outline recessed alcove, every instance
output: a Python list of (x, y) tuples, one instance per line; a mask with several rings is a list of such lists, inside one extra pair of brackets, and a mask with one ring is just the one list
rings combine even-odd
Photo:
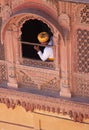
[[(39, 42), (37, 38), (37, 35), (41, 32), (45, 31), (48, 32), (49, 36), (51, 37), (53, 35), (50, 28), (49, 29), (48, 25), (40, 20), (35, 19), (31, 19), (27, 21), (23, 24), (23, 25), (21, 29), (22, 34), (21, 35), (21, 41), (35, 43), (39, 44)], [(29, 44), (24, 43), (20, 44), (22, 45), (22, 57), (25, 58), (35, 59), (40, 60), (39, 56), (37, 54), (36, 50), (34, 50), (34, 46)], [(40, 48), (43, 52), (44, 47), (40, 47)]]

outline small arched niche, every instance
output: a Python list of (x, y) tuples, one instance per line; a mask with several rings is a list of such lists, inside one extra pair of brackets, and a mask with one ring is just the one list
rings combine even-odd
[[(51, 37), (53, 35), (50, 28), (49, 28), (47, 24), (40, 20), (36, 19), (32, 19), (25, 21), (25, 22), (22, 27), (21, 30), (21, 42), (22, 40), (21, 45), (22, 53), (22, 57), (25, 58), (40, 60), (39, 55), (38, 57), (37, 52), (34, 48), (34, 45), (28, 44), (26, 44), (26, 42), (30, 43), (34, 43), (39, 44), (39, 42), (37, 38), (38, 34), (41, 32), (46, 32), (50, 35), (48, 36)], [(43, 51), (44, 47), (40, 46), (41, 51)]]

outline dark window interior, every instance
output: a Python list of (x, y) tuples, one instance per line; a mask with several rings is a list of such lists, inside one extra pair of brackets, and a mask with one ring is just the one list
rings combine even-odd
[[(21, 29), (22, 33), (21, 37), (21, 41), (22, 41), (28, 42), (35, 43), (39, 44), (37, 37), (37, 36), (40, 32), (45, 31), (49, 33), (49, 36), (52, 36), (52, 33), (50, 29), (47, 25), (48, 24), (46, 24), (39, 20), (36, 19), (32, 20), (33, 19), (29, 20), (24, 23), (22, 28)], [(40, 61), (39, 55), (38, 57), (37, 52), (38, 51), (34, 50), (34, 46), (32, 45), (30, 45), (22, 43), (22, 57), (27, 58), (35, 59), (39, 59)], [(40, 48), (43, 52), (44, 47), (40, 47)]]

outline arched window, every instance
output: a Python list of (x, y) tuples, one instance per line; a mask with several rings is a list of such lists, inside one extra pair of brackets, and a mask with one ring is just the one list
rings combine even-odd
[[(22, 28), (21, 29), (22, 33), (21, 37), (22, 45), (22, 57), (24, 58), (28, 58), (32, 59), (41, 60), (39, 56), (38, 54), (37, 56), (37, 52), (34, 48), (34, 44), (39, 44), (39, 42), (37, 38), (37, 35), (41, 32), (46, 32), (50, 35), (48, 36), (51, 37), (53, 35), (50, 29), (47, 25), (47, 24), (44, 23), (40, 20), (34, 19), (30, 19), (32, 20), (29, 20), (24, 23)], [(40, 50), (43, 52), (44, 47), (42, 46), (40, 46)], [(33, 45), (29, 43), (34, 43)]]

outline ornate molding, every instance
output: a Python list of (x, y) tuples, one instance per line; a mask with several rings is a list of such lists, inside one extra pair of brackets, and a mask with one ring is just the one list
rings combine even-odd
[(33, 88), (37, 88), (38, 85), (35, 83), (31, 77), (32, 76), (28, 76), (28, 74), (25, 74), (27, 73), (22, 70), (18, 70), (20, 71), (17, 71), (16, 75), (17, 81), (20, 87), (23, 85), (26, 87), (27, 86), (31, 86)]
[(71, 100), (59, 98), (55, 98), (47, 96), (48, 95), (44, 96), (36, 94), (27, 93), (25, 92), (21, 92), (17, 90), (7, 89), (0, 88), (0, 103), (2, 103), (6, 104), (7, 108), (10, 108), (15, 109), (16, 106), (22, 106), (27, 111), (35, 112), (36, 110), (43, 111), (44, 111), (45, 114), (45, 111), (50, 113), (51, 112), (57, 115), (57, 113), (59, 117), (61, 113), (65, 118), (68, 118), (64, 116), (67, 115), (70, 117), (67, 119), (70, 119), (74, 121), (80, 122), (84, 123), (82, 122), (86, 119), (89, 119), (89, 107), (88, 103), (73, 101), (73, 99)]
[[(16, 78), (18, 83), (20, 87), (30, 88), (34, 89), (32, 88), (36, 88), (38, 90), (40, 89), (48, 91), (46, 90), (54, 91), (52, 92), (56, 91), (58, 92), (60, 88), (59, 85), (59, 81), (60, 83), (59, 78), (59, 73), (58, 73), (54, 70), (49, 70), (49, 71), (47, 70), (38, 68), (38, 69), (34, 67), (29, 66), (31, 67), (29, 68), (28, 66), (28, 69), (23, 67), (22, 69), (21, 65), (19, 69), (17, 66), (16, 71)], [(51, 74), (53, 75), (50, 75)]]
[(27, 59), (23, 58), (21, 62), (22, 65), (28, 65), (26, 66), (30, 65), (28, 66), (38, 67), (51, 69), (55, 69), (55, 67), (54, 62), (45, 62), (38, 60)]

